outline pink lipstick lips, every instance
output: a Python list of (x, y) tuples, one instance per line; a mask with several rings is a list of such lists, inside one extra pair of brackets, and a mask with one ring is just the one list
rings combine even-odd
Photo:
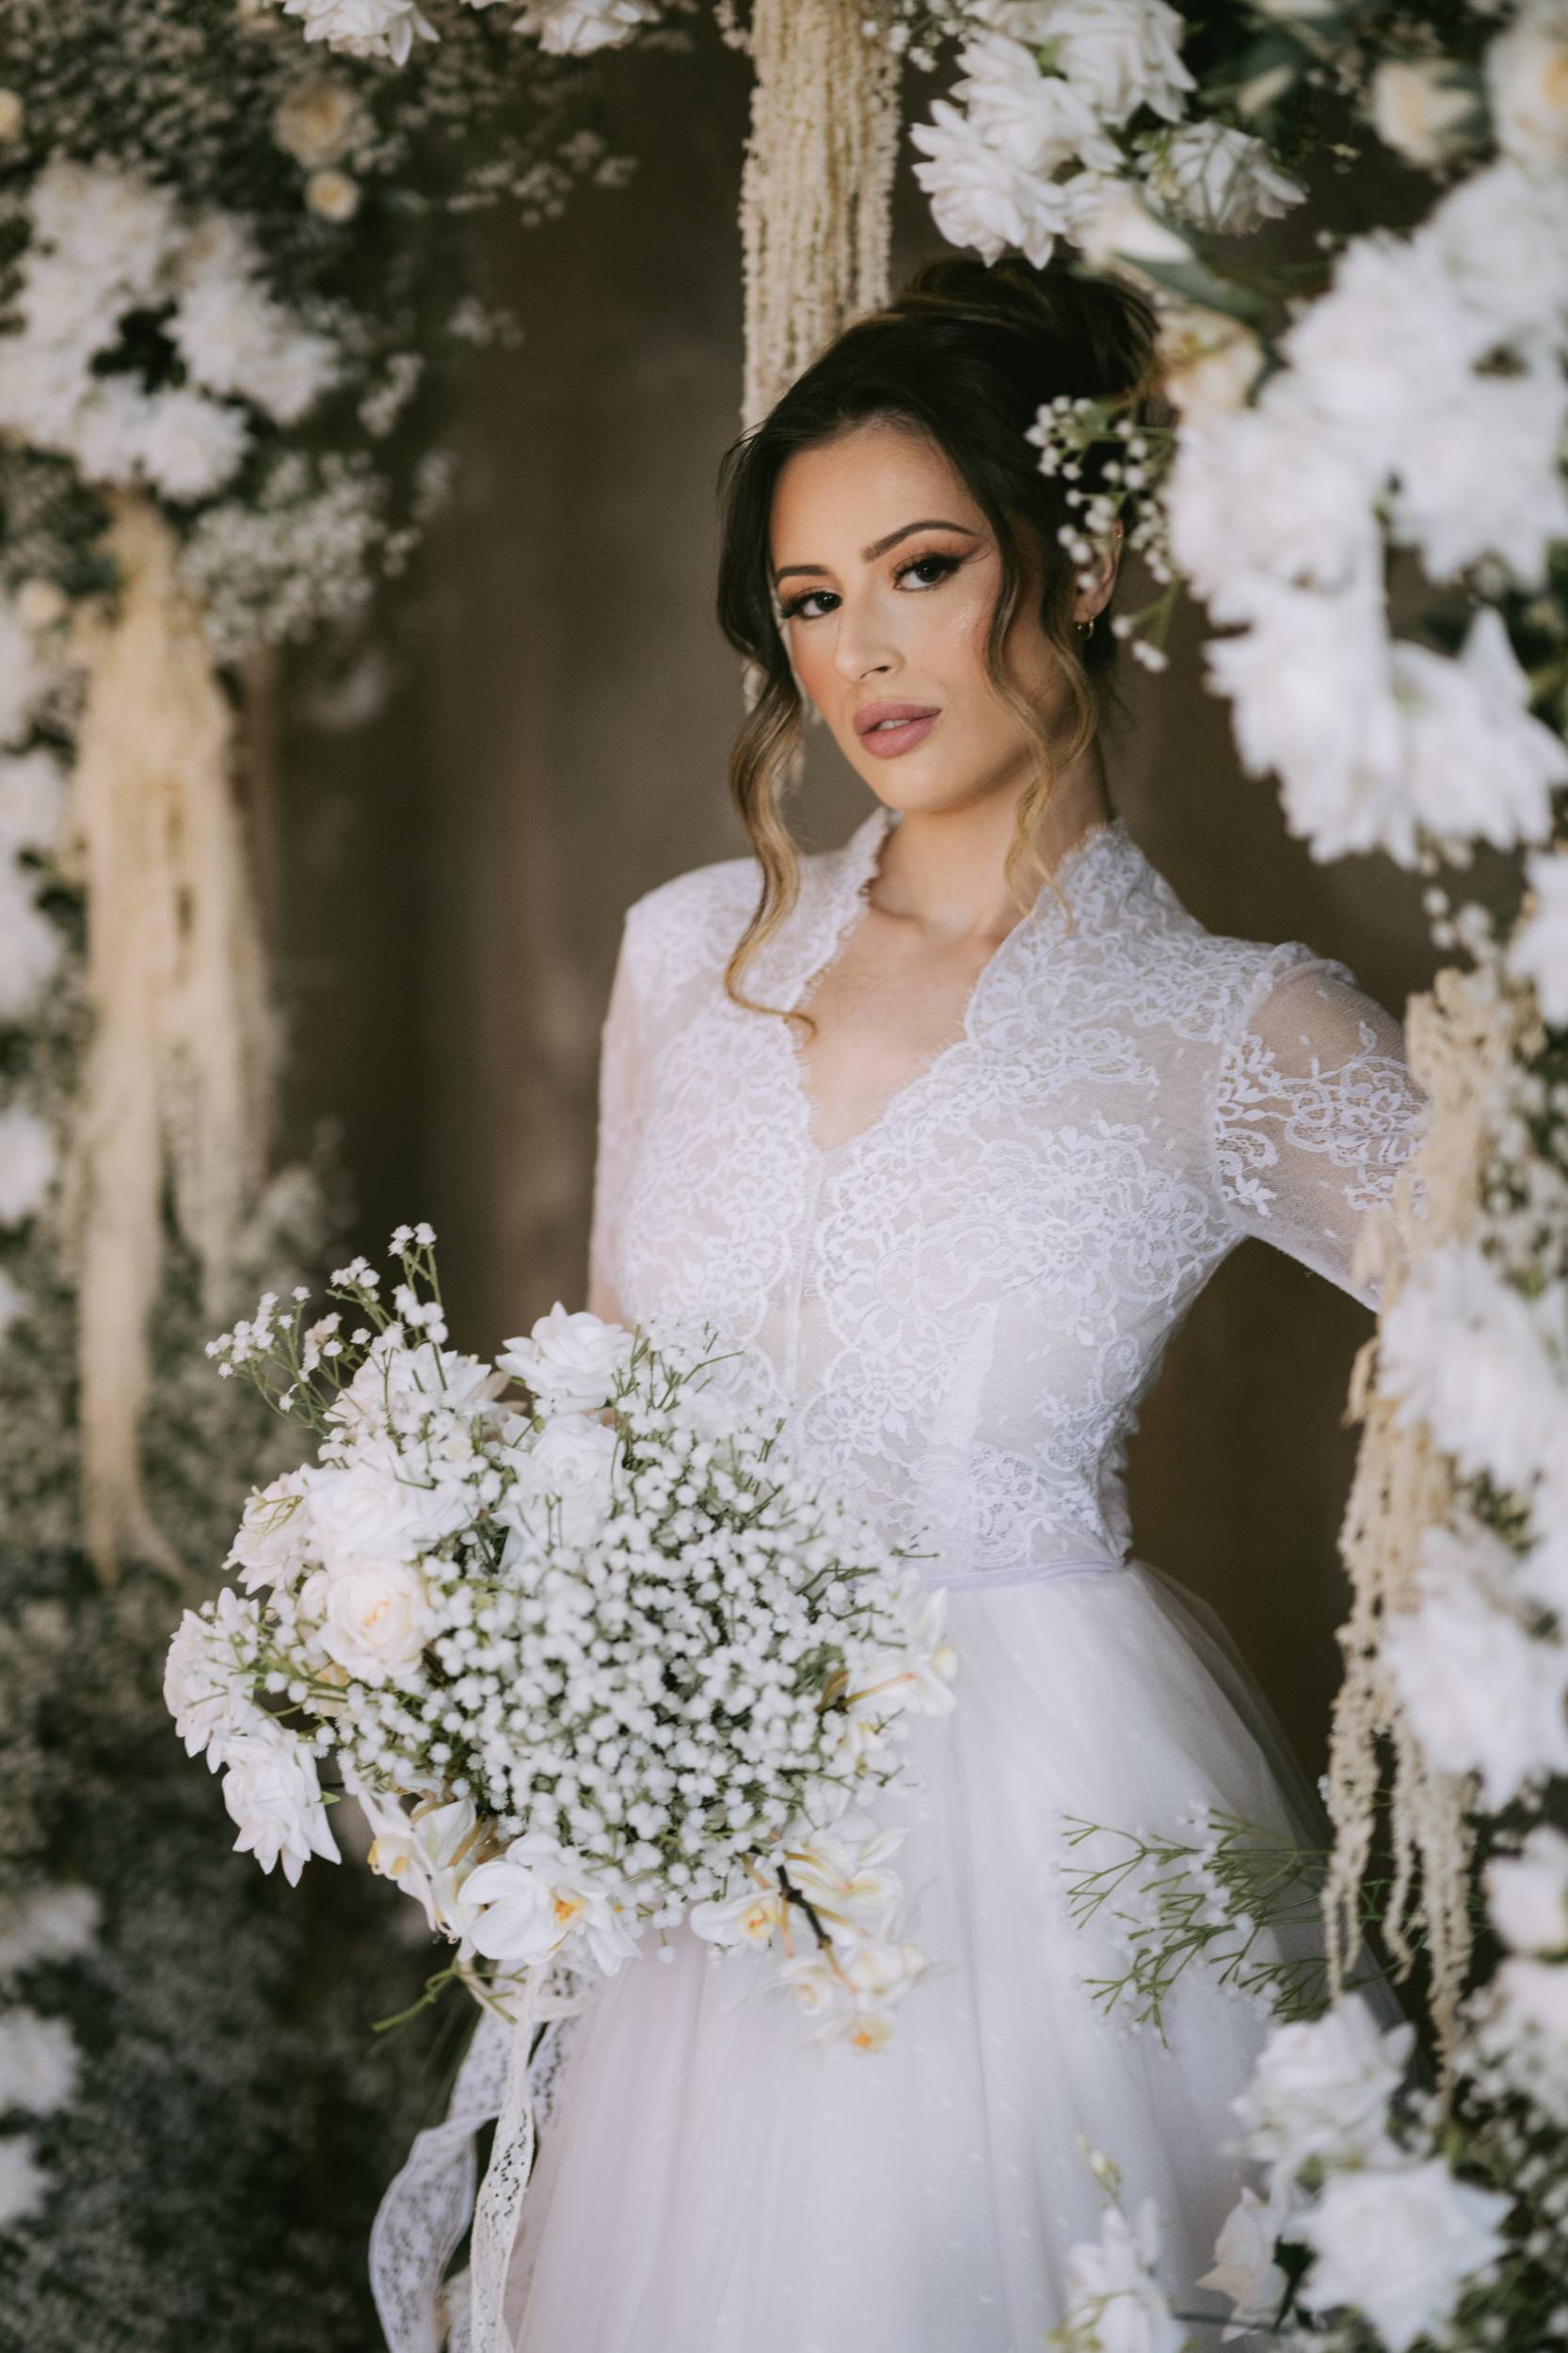
[(855, 726), (866, 747), (880, 757), (894, 757), (913, 747), (926, 738), (941, 713), (936, 707), (917, 705), (909, 702), (883, 701), (869, 705), (856, 714)]

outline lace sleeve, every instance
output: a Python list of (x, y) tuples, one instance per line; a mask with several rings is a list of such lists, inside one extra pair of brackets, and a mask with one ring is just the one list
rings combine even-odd
[(1255, 999), (1221, 1059), (1215, 1096), (1215, 1146), (1221, 1190), (1241, 1231), (1270, 1241), (1370, 1305), (1377, 1305), (1377, 1285), (1357, 1283), (1352, 1273), (1357, 1237), (1367, 1212), (1387, 1201), (1397, 1170), (1414, 1148), (1424, 1116), (1424, 1100), (1408, 1073), (1400, 1024), (1356, 987), (1343, 966), (1317, 958), (1288, 965)]
[(622, 1321), (613, 1273), (617, 1231), (636, 1133), (642, 1059), (640, 1006), (632, 971), (632, 925), (624, 927), (601, 1037), (599, 1086), (599, 1119), (588, 1262), (588, 1305), (590, 1311), (611, 1321)]

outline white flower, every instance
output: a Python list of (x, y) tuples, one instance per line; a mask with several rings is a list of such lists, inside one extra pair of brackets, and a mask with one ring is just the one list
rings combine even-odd
[[(1184, 429), (1192, 420), (1241, 411), (1263, 362), (1263, 348), (1255, 330), (1225, 313), (1170, 297), (1161, 307), (1157, 340), (1164, 394), (1181, 413)], [(1185, 446), (1185, 430), (1177, 445), (1178, 455)]]
[(988, 263), (1013, 246), (1038, 267), (1049, 261), (1057, 236), (1069, 231), (1074, 217), (1067, 186), (1029, 172), (1004, 152), (989, 144), (950, 101), (933, 103), (931, 122), (911, 124), (909, 137), (926, 160), (915, 162), (915, 176), (931, 200), (934, 217), (942, 235), (952, 244), (975, 248)]
[(401, 66), (408, 59), (414, 39), (436, 40), (436, 31), (412, 0), (283, 0), (283, 13), (302, 19), (307, 41), (323, 40), (349, 55), (388, 57)]
[(1511, 2197), (1457, 2182), (1440, 2158), (1426, 2163), (1334, 2175), (1301, 2227), (1319, 2256), (1299, 2291), (1304, 2303), (1314, 2312), (1347, 2306), (1366, 2314), (1391, 2353), (1401, 2353), (1418, 2338), (1435, 2336), (1450, 2318), (1464, 2282), (1496, 2261), (1505, 2247), (1498, 2227), (1512, 2203)]
[(1122, 167), (1118, 143), (1104, 131), (1090, 98), (1072, 79), (1042, 74), (1031, 49), (999, 32), (972, 38), (960, 52), (959, 62), (965, 77), (954, 87), (953, 99), (966, 105), (969, 128), (987, 149), (1003, 155), (1022, 172), (1045, 178), (1077, 157), (1111, 172)]
[(335, 1555), (326, 1577), (320, 1638), (325, 1650), (352, 1674), (374, 1684), (408, 1670), (418, 1662), (434, 1620), (426, 1589), (417, 1568), (404, 1560)]
[(590, 1413), (606, 1405), (632, 1349), (631, 1334), (586, 1312), (568, 1313), (559, 1301), (547, 1315), (536, 1321), (527, 1337), (509, 1339), (495, 1360), (498, 1367), (525, 1384), (547, 1413)]
[(518, 1458), (519, 1478), (502, 1507), (503, 1516), (519, 1529), (543, 1531), (549, 1523), (545, 1498), (553, 1498), (559, 1507), (554, 1522), (562, 1543), (574, 1545), (587, 1543), (604, 1520), (612, 1502), (612, 1477), (617, 1445), (615, 1431), (584, 1416), (562, 1416), (547, 1424), (542, 1433)]
[(359, 1778), (345, 1774), (345, 1781), (375, 1833), (367, 1860), (373, 1871), (392, 1881), (422, 1905), (431, 1929), (467, 1939), (479, 1912), (465, 1890), (472, 1873), (464, 1861), (473, 1845), (478, 1815), (472, 1800), (466, 1796), (437, 1804), (424, 1803), (410, 1816), (399, 1803), (369, 1789)]
[(278, 145), (302, 166), (312, 168), (336, 163), (360, 134), (364, 124), (363, 112), (356, 93), (344, 84), (328, 77), (315, 77), (297, 86), (281, 100), (273, 114), (273, 136)]
[(47, 1123), (23, 1105), (12, 1105), (0, 1112), (0, 1226), (16, 1227), (29, 1220), (45, 1202), (58, 1168), (55, 1140)]
[(1184, 237), (1155, 217), (1135, 189), (1124, 181), (1111, 180), (1093, 213), (1080, 222), (1076, 239), (1091, 268), (1104, 271), (1120, 266), (1136, 276), (1144, 263), (1183, 265), (1193, 261), (1192, 249)]
[(1048, 63), (1074, 84), (1104, 121), (1121, 124), (1142, 105), (1173, 121), (1185, 112), (1183, 93), (1196, 88), (1194, 78), (1179, 56), (1185, 29), (1180, 14), (1162, 0), (1057, 0), (1047, 9), (1035, 11), (1027, 39), (1045, 48)]
[(323, 1465), (312, 1473), (309, 1488), (311, 1520), (314, 1545), (330, 1569), (341, 1556), (409, 1561), (464, 1523), (471, 1507), (457, 1483), (429, 1485), (416, 1478), (414, 1468), (389, 1438), (370, 1438), (359, 1443), (351, 1460), (341, 1465)]
[(1486, 49), (1483, 67), (1496, 134), (1500, 148), (1523, 168), (1543, 173), (1560, 171), (1568, 160), (1568, 8), (1561, 0), (1534, 0)]
[(40, 2210), (54, 2185), (54, 2178), (38, 2164), (33, 2139), (24, 2135), (0, 2136), (0, 2230), (8, 2230), (18, 2222), (31, 2218)]
[(1531, 854), (1527, 862), (1527, 877), (1530, 895), (1526, 913), (1511, 941), (1508, 958), (1510, 971), (1534, 985), (1544, 1019), (1553, 1027), (1568, 1027), (1568, 851), (1552, 854)]
[(1568, 296), (1568, 176), (1535, 178), (1504, 159), (1449, 188), (1418, 234), (1452, 283), (1480, 333), (1492, 342), (1544, 343), (1555, 349), (1553, 322)]
[(1568, 1951), (1568, 1838), (1558, 1829), (1544, 1823), (1535, 1825), (1516, 1854), (1493, 1858), (1485, 1872), (1488, 1907), (1493, 1924), (1505, 1944), (1518, 1953), (1557, 1954)]
[[(798, 1953), (780, 1962), (776, 1977), (792, 2000), (808, 2018), (828, 2018), (846, 2009), (846, 1994), (826, 1959), (814, 1945), (809, 1950)], [(755, 1937), (752, 1942), (765, 1941)], [(696, 1927), (695, 1913), (692, 1925)]]
[(1411, 835), (1400, 832), (1386, 844), (1398, 857), (1418, 827), (1450, 849), (1479, 839), (1500, 848), (1544, 839), (1550, 831), (1552, 789), (1568, 781), (1568, 749), (1560, 737), (1528, 712), (1529, 686), (1496, 607), (1482, 602), (1474, 613), (1457, 660), (1413, 643), (1395, 642), (1392, 651), (1395, 696), (1400, 707), (1404, 736), (1404, 788)]
[(1063, 2330), (1078, 2353), (1180, 2353), (1187, 2338), (1183, 2326), (1176, 2319), (1155, 2276), (1160, 2249), (1158, 2213), (1152, 2200), (1144, 2200), (1132, 2222), (1113, 2204), (1105, 2211), (1098, 2241), (1079, 2244), (1070, 2250), (1066, 2265), (1067, 2303)]
[(1270, 2325), (1282, 2305), (1288, 2282), (1275, 2259), (1275, 2245), (1290, 2224), (1290, 2205), (1288, 2182), (1277, 2175), (1266, 2201), (1248, 2186), (1242, 2188), (1240, 2201), (1227, 2217), (1215, 2245), (1216, 2265), (1196, 2283), (1226, 2296), (1234, 2308), (1235, 2319), (1222, 2334), (1225, 2340), (1240, 2332), (1247, 2320)]
[(1489, 1475), (1505, 1489), (1528, 1490), (1560, 1448), (1568, 1392), (1563, 1357), (1568, 1302), (1561, 1284), (1528, 1299), (1478, 1246), (1452, 1241), (1422, 1254), (1400, 1296), (1384, 1317), (1380, 1338), (1380, 1383), (1405, 1422), (1423, 1421), (1465, 1476)]
[[(786, 1897), (777, 1889), (755, 1885), (729, 1898), (703, 1901), (692, 1906), (688, 1923), (696, 1936), (721, 1947), (743, 1945), (764, 1948), (786, 1925), (791, 1907)], [(802, 2005), (808, 2009), (818, 2006), (815, 1996), (808, 1993)]]
[(1486, 1590), (1507, 1574), (1507, 1549), (1479, 1529), (1465, 1538), (1440, 1529), (1427, 1532), (1416, 1576), (1417, 1606), (1390, 1616), (1384, 1629), (1381, 1654), (1409, 1723), (1428, 1758), (1448, 1774), (1479, 1773), (1487, 1810), (1497, 1811), (1525, 1787), (1552, 1773), (1568, 1771), (1568, 1718), (1565, 1714), (1568, 1654), (1558, 1642), (1536, 1639)]
[(623, 1922), (619, 1906), (603, 1888), (592, 1885), (588, 1871), (545, 1833), (530, 1833), (512, 1842), (504, 1857), (478, 1866), (466, 1882), (465, 1895), (471, 1904), (484, 1907), (471, 1932), (475, 1949), (512, 1968), (543, 1961), (579, 1936), (585, 1941), (596, 1963), (607, 1975), (616, 1975), (623, 1961), (637, 1954), (638, 1943)]
[(345, 222), (357, 213), (360, 200), (359, 185), (350, 176), (337, 168), (326, 168), (311, 172), (305, 186), (305, 200), (309, 209), (321, 217), (334, 223)]
[(80, 2070), (80, 2057), (73, 2034), (66, 2021), (42, 2017), (27, 2006), (0, 2009), (0, 2111), (20, 2110), (43, 2118), (68, 2105), (74, 2096)]
[(58, 968), (65, 950), (60, 929), (36, 905), (33, 883), (10, 856), (0, 855), (0, 1022), (24, 1023), (31, 1015)]
[(231, 1588), (224, 1587), (211, 1606), (211, 1615), (186, 1609), (169, 1643), (163, 1682), (164, 1702), (175, 1720), (175, 1730), (191, 1756), (212, 1749), (213, 1743), (227, 1733), (254, 1730), (268, 1721), (256, 1706), (252, 1694), (253, 1672), (246, 1662), (253, 1653), (258, 1625), (254, 1604), (242, 1603)]
[(12, 1895), (0, 1902), (0, 1980), (43, 1962), (77, 1959), (91, 1948), (99, 1926), (103, 1905), (96, 1892), (88, 1886), (45, 1884)]
[(1560, 2056), (1568, 2046), (1568, 1965), (1533, 1957), (1512, 1956), (1503, 1962), (1492, 1982), (1505, 2021), (1516, 2027), (1522, 2024), (1545, 2039), (1546, 2043)]
[(33, 184), (29, 206), (36, 243), (50, 250), (89, 283), (117, 282), (121, 293), (135, 301), (151, 294), (177, 234), (178, 211), (172, 191), (124, 168), (104, 162), (79, 163), (57, 157), (46, 165)]
[(1459, 389), (1451, 407), (1424, 409), (1412, 420), (1401, 456), (1390, 527), (1398, 540), (1419, 550), (1429, 580), (1445, 581), (1487, 553), (1504, 560), (1522, 586), (1543, 584), (1549, 547), (1568, 534), (1568, 498), (1560, 480), (1559, 454), (1568, 419), (1568, 394), (1560, 360), (1541, 354), (1517, 374), (1474, 376)]
[(1370, 92), (1372, 119), (1380, 136), (1405, 159), (1425, 168), (1440, 165), (1455, 154), (1480, 127), (1485, 112), (1471, 76), (1448, 59), (1384, 57), (1373, 74)]
[(1160, 139), (1154, 150), (1144, 177), (1157, 204), (1207, 233), (1244, 234), (1305, 200), (1306, 189), (1274, 165), (1265, 141), (1240, 129), (1211, 120), (1183, 124)]
[(303, 1465), (278, 1476), (265, 1487), (251, 1493), (245, 1505), (241, 1524), (224, 1564), (239, 1568), (242, 1582), (249, 1592), (289, 1579), (303, 1566), (311, 1547), (312, 1523), (310, 1503), (310, 1488), (316, 1474)]
[(1389, 2100), (1400, 2085), (1415, 2034), (1408, 2023), (1382, 2033), (1368, 2006), (1357, 1996), (1348, 1996), (1314, 2021), (1276, 2026), (1261, 2053), (1246, 2090), (1233, 2104), (1244, 2128), (1248, 2153), (1296, 2172), (1314, 2156), (1331, 2163), (1364, 2161), (1388, 2146), (1386, 2123)]
[(517, 23), (518, 30), (536, 37), (546, 54), (582, 56), (621, 44), (631, 39), (641, 26), (657, 22), (660, 0), (529, 0)]
[(17, 600), (0, 595), (0, 744), (13, 744), (24, 735), (47, 679), (46, 666), (35, 637), (19, 610)]
[(241, 411), (185, 386), (150, 395), (138, 439), (139, 466), (152, 485), (173, 500), (192, 500), (209, 495), (229, 479), (243, 459), (248, 440), (248, 428)]
[(55, 755), (41, 747), (24, 753), (0, 757), (0, 854), (28, 851), (49, 854), (57, 848), (64, 831), (66, 790), (65, 772)]
[(264, 1872), (280, 1862), (290, 1885), (296, 1884), (309, 1855), (339, 1861), (319, 1787), (314, 1758), (301, 1741), (271, 1717), (264, 1716), (249, 1730), (221, 1733), (215, 1743), (212, 1761), (224, 1771), (222, 1792), (225, 1805), (239, 1830), (234, 1850), (253, 1853)]
[(297, 423), (337, 375), (339, 355), (328, 337), (304, 330), (291, 314), (268, 296), (258, 279), (259, 257), (251, 255), (245, 268), (204, 267), (190, 275), (168, 329), (196, 382), (217, 394), (244, 394), (281, 424)]

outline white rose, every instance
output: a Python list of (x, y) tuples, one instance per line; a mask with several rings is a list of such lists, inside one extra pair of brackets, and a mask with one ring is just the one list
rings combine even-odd
[(1179, 56), (1186, 27), (1179, 13), (1162, 0), (1056, 0), (1037, 35), (1051, 63), (1084, 94), (1105, 121), (1119, 124), (1142, 104), (1172, 121), (1186, 112), (1182, 93), (1195, 88), (1194, 77)]
[(1504, 1942), (1515, 1951), (1532, 1954), (1556, 1954), (1568, 1950), (1568, 1837), (1552, 1826), (1540, 1823), (1529, 1833), (1518, 1854), (1492, 1859), (1485, 1873), (1489, 1911), (1494, 1925)]
[(419, 1551), (422, 1533), (416, 1513), (417, 1493), (408, 1481), (398, 1450), (389, 1441), (375, 1441), (358, 1450), (348, 1465), (319, 1468), (311, 1481), (310, 1508), (314, 1545), (330, 1567), (339, 1555), (408, 1561)]
[(1497, 141), (1502, 150), (1525, 169), (1559, 172), (1568, 161), (1568, 9), (1561, 0), (1541, 0), (1522, 10), (1513, 24), (1489, 44), (1484, 59), (1484, 71)]
[(523, 1383), (547, 1413), (589, 1413), (606, 1405), (633, 1343), (628, 1331), (585, 1312), (568, 1313), (558, 1301), (547, 1316), (537, 1319), (527, 1337), (509, 1339), (496, 1360), (497, 1366)]
[(215, 1745), (213, 1762), (224, 1769), (222, 1790), (225, 1805), (239, 1830), (234, 1850), (253, 1853), (264, 1872), (280, 1862), (290, 1885), (296, 1884), (306, 1861), (312, 1853), (333, 1861), (341, 1859), (327, 1821), (313, 1754), (272, 1717), (264, 1716), (250, 1730), (223, 1734)]
[(975, 248), (988, 263), (1011, 246), (1018, 248), (1038, 267), (1049, 261), (1057, 236), (1070, 231), (1074, 218), (1071, 185), (1040, 178), (982, 136), (961, 110), (944, 99), (933, 102), (931, 122), (912, 124), (909, 136), (925, 160), (914, 164), (916, 179), (929, 197), (936, 224), (949, 243)]
[(311, 1547), (312, 1529), (309, 1489), (320, 1474), (305, 1465), (280, 1475), (248, 1498), (238, 1530), (224, 1564), (240, 1569), (240, 1581), (250, 1591), (286, 1581), (303, 1565)]
[(610, 1511), (617, 1440), (613, 1430), (584, 1417), (562, 1417), (549, 1424), (532, 1445), (518, 1456), (518, 1480), (500, 1506), (500, 1515), (520, 1530), (540, 1536), (553, 1526), (564, 1545), (576, 1545), (590, 1542)]
[(416, 1568), (407, 1561), (345, 1555), (335, 1560), (326, 1576), (320, 1640), (328, 1653), (351, 1673), (368, 1682), (379, 1682), (417, 1664), (434, 1618), (423, 1578)]
[(1305, 200), (1306, 191), (1302, 184), (1275, 168), (1265, 141), (1240, 129), (1208, 121), (1182, 125), (1161, 139), (1147, 168), (1147, 182), (1156, 204), (1208, 234), (1245, 234)]
[(1247, 2089), (1233, 2103), (1244, 2127), (1249, 2154), (1297, 2170), (1310, 2158), (1354, 2162), (1386, 2147), (1387, 2105), (1400, 2085), (1414, 2040), (1414, 2028), (1407, 2024), (1381, 2033), (1369, 2007), (1357, 1996), (1344, 1997), (1318, 2020), (1276, 2027), (1263, 2049)]
[(1371, 85), (1372, 118), (1379, 136), (1400, 155), (1423, 168), (1442, 164), (1469, 143), (1484, 125), (1485, 110), (1475, 72), (1446, 58), (1406, 59), (1385, 58), (1378, 65)]
[(1450, 2317), (1464, 2281), (1495, 2262), (1505, 2247), (1497, 2227), (1513, 2202), (1510, 2197), (1457, 2182), (1439, 2158), (1422, 2164), (1335, 2175), (1301, 2227), (1319, 2256), (1299, 2291), (1304, 2305), (1317, 2312), (1347, 2306), (1366, 2314), (1391, 2353), (1402, 2353), (1418, 2337), (1436, 2336)]
[(642, 26), (657, 21), (659, 0), (530, 0), (517, 24), (518, 30), (535, 35), (546, 54), (564, 56), (584, 56), (624, 43)]

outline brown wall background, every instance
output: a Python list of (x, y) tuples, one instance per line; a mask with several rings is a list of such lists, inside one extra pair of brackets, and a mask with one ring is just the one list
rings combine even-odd
[[(704, 29), (691, 56), (611, 58), (605, 76), (617, 148), (639, 158), (630, 192), (584, 192), (562, 221), (526, 233), (499, 215), (478, 230), (490, 285), (526, 322), (521, 346), (477, 360), (456, 424), (463, 488), (424, 559), (417, 585), (429, 626), (414, 670), (378, 722), (348, 738), (292, 728), (285, 739), (278, 956), (296, 1042), (290, 1112), (296, 1130), (324, 1111), (338, 1114), (372, 1255), (401, 1218), (436, 1223), (459, 1337), (488, 1349), (560, 1298), (582, 1305), (598, 1035), (625, 905), (659, 880), (744, 846), (726, 802), (725, 751), (742, 709), (738, 671), (712, 621), (715, 464), (738, 426), (741, 280), (736, 208), (750, 83), (745, 64)], [(1345, 1595), (1336, 1543), (1355, 1443), (1340, 1420), (1352, 1357), (1371, 1321), (1356, 1304), (1260, 1243), (1248, 1242), (1224, 1267), (1175, 1342), (1133, 1452), (1137, 1547), (1213, 1603), (1259, 1675), (1311, 1770), (1320, 1769)], [(1377, 859), (1318, 867), (1285, 831), (1272, 787), (1240, 775), (1224, 704), (1203, 689), (1197, 616), (1184, 612), (1163, 674), (1127, 664), (1130, 724), (1107, 748), (1113, 795), (1142, 846), (1207, 924), (1256, 938), (1298, 937), (1347, 963), (1394, 1010), (1431, 969), (1417, 882)], [(802, 828), (822, 844), (841, 840), (865, 808), (864, 789), (816, 733)], [(940, 247), (904, 159), (895, 256), (901, 269)], [(1336, 194), (1341, 220), (1400, 200), (1365, 169)]]

